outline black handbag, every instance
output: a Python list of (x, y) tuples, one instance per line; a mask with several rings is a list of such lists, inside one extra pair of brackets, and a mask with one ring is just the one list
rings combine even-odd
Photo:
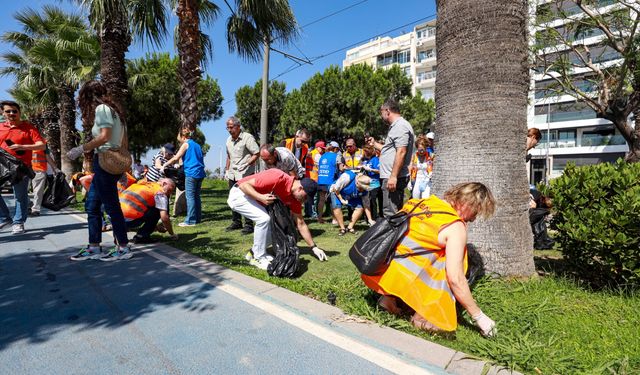
[(409, 219), (414, 216), (434, 214), (452, 214), (448, 212), (438, 211), (423, 211), (414, 213), (415, 209), (421, 205), (422, 200), (409, 212), (400, 211), (393, 215), (379, 220), (358, 238), (349, 251), (349, 257), (360, 273), (370, 276), (376, 276), (385, 272), (395, 252), (396, 246), (408, 230), (409, 223)]

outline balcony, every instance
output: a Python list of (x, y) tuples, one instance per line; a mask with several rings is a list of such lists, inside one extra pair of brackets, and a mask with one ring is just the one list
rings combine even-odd
[(596, 114), (593, 110), (589, 109), (589, 110), (580, 111), (564, 112), (557, 112), (549, 114), (549, 120), (547, 120), (547, 114), (536, 115), (534, 121), (537, 124), (544, 124), (548, 122), (554, 122), (571, 121), (593, 119), (597, 118)]
[(416, 79), (416, 83), (419, 84), (426, 81), (431, 80), (436, 78), (436, 72), (434, 71), (430, 72), (422, 72), (417, 75)]
[(606, 135), (588, 134), (584, 134), (581, 138), (581, 146), (597, 146), (620, 145), (625, 145), (626, 142), (622, 135)]

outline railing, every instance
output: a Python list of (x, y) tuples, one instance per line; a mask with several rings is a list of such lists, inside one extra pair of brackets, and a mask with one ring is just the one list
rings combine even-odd
[(583, 111), (561, 112), (550, 113), (550, 118), (548, 122), (546, 114), (536, 115), (534, 121), (537, 124), (541, 124), (549, 122), (555, 122), (570, 121), (592, 119), (596, 118), (596, 113), (592, 110), (587, 110)]
[(430, 59), (434, 59), (436, 58), (436, 54), (434, 53), (430, 53), (432, 54), (420, 55), (419, 55), (418, 59), (418, 63), (422, 63), (422, 62)]
[(609, 135), (587, 134), (583, 134), (581, 138), (581, 146), (596, 146), (619, 145), (625, 145), (626, 141), (622, 135)]
[(426, 72), (418, 74), (417, 78), (417, 82), (419, 83), (430, 79), (435, 79), (436, 77), (436, 72)]

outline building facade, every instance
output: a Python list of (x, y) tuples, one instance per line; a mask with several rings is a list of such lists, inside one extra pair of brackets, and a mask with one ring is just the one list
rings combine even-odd
[(435, 93), (436, 67), (435, 20), (415, 26), (412, 31), (393, 38), (387, 36), (374, 39), (367, 43), (347, 51), (345, 60), (343, 62), (343, 68), (358, 64), (365, 63), (377, 68), (388, 68), (397, 64), (412, 81), (412, 93), (420, 92), (425, 100), (434, 99)]

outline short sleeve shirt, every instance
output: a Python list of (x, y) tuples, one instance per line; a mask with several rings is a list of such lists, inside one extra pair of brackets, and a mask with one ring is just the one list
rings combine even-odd
[(287, 173), (294, 171), (299, 179), (305, 176), (306, 171), (300, 162), (291, 151), (284, 147), (277, 147), (276, 150), (279, 156), (279, 159), (276, 164), (275, 168), (276, 168)]
[(155, 206), (158, 210), (167, 211), (168, 211), (169, 202), (168, 199), (167, 195), (163, 192), (159, 192), (155, 194), (154, 198)]
[(226, 149), (229, 160), (229, 168), (226, 173), (226, 177), (230, 180), (237, 181), (246, 176), (253, 174), (255, 170), (255, 164), (249, 165), (248, 162), (251, 157), (259, 152), (259, 147), (254, 138), (251, 134), (242, 131), (234, 141), (230, 136), (226, 142)]
[(397, 150), (400, 147), (407, 147), (407, 149), (403, 163), (397, 177), (405, 177), (409, 175), (409, 167), (413, 153), (415, 136), (411, 124), (401, 117), (394, 121), (391, 125), (380, 154), (380, 178), (385, 179), (389, 178), (391, 174)]
[(15, 150), (11, 150), (5, 140), (10, 140), (13, 144), (32, 145), (39, 141), (44, 143), (44, 140), (36, 128), (30, 123), (22, 120), (17, 126), (13, 127), (7, 122), (0, 124), (0, 146), (6, 151), (20, 160), (26, 165), (30, 167), (32, 163), (32, 150), (21, 150), (25, 152), (18, 155)]
[(122, 125), (117, 113), (108, 106), (103, 104), (96, 106), (94, 124), (91, 131), (94, 138), (100, 135), (102, 128), (112, 128), (111, 136), (108, 142), (96, 149), (97, 154), (98, 153), (104, 152), (110, 149), (116, 149), (121, 146), (122, 136)]
[(245, 177), (236, 183), (239, 185), (251, 179), (255, 179), (254, 188), (259, 194), (274, 194), (288, 206), (293, 213), (297, 214), (301, 214), (302, 210), (302, 203), (296, 200), (291, 191), (295, 178), (280, 170), (272, 168), (256, 174)]

